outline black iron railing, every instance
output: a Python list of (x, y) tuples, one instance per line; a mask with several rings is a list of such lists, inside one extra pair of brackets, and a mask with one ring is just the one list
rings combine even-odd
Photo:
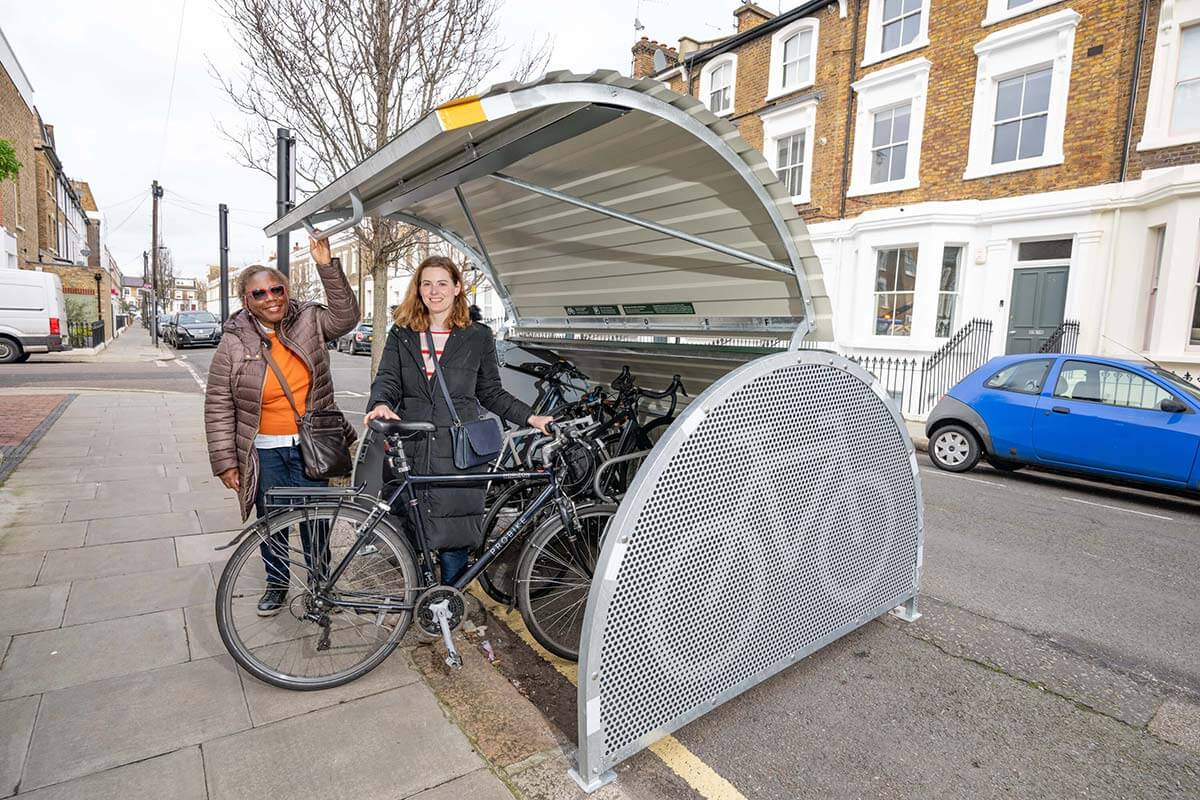
[(1066, 320), (1053, 331), (1051, 335), (1042, 345), (1038, 352), (1045, 353), (1074, 354), (1077, 350), (1079, 331), (1079, 321)]
[[(974, 319), (965, 324), (936, 351), (925, 357), (854, 355), (847, 356), (875, 376), (907, 416), (925, 416), (946, 391), (988, 360), (990, 351), (992, 323), (984, 319)], [(807, 341), (802, 345), (806, 348), (837, 350), (833, 344)]]
[(105, 341), (105, 329), (103, 321), (91, 321), (93, 322), (70, 323), (67, 327), (68, 336), (71, 347), (80, 348), (87, 348), (99, 346)]

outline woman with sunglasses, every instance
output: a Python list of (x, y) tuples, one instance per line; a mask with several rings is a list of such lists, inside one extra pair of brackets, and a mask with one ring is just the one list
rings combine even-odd
[[(460, 472), (454, 462), (450, 431), (453, 420), (435, 366), (440, 372), (460, 420), (476, 420), (484, 408), (517, 425), (529, 425), (544, 431), (553, 418), (533, 415), (530, 407), (504, 390), (500, 380), (494, 338), (488, 326), (472, 321), (460, 270), (448, 257), (432, 256), (421, 262), (410, 282), (404, 300), (393, 312), (394, 325), (389, 332), (383, 356), (373, 383), (365, 422), (375, 418), (432, 422), (437, 428), (436, 433), (406, 442), (406, 452), (416, 471), (423, 474), (452, 474)], [(438, 550), (442, 584), (451, 584), (466, 565), (470, 548), (480, 545), (485, 488), (473, 486), (425, 488), (422, 498), (429, 527), (425, 530), (430, 548)], [(485, 465), (469, 471), (484, 471)]]
[[(235, 282), (243, 307), (225, 321), (220, 343), (211, 363), (205, 396), (205, 426), (212, 471), (227, 488), (237, 492), (243, 521), (253, 507), (264, 516), (265, 493), (272, 488), (326, 485), (305, 477), (299, 445), (297, 419), (284, 387), (268, 360), (268, 353), (286, 382), (300, 416), (310, 409), (330, 409), (336, 407), (326, 342), (352, 330), (359, 320), (358, 304), (338, 260), (332, 258), (327, 240), (310, 240), (310, 251), (325, 292), (326, 305), (290, 299), (287, 277), (274, 268), (254, 264), (244, 269)], [(262, 543), (261, 547), (267, 578), (265, 591), (257, 606), (261, 617), (277, 614), (286, 602), (289, 573), (287, 565), (287, 541)], [(301, 535), (306, 560), (314, 571), (328, 558), (326, 537), (302, 524)]]

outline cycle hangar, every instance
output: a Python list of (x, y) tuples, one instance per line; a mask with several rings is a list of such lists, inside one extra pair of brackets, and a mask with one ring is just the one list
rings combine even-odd
[(836, 353), (802, 347), (803, 341), (832, 341), (831, 308), (819, 265), (787, 192), (761, 154), (742, 139), (734, 125), (652, 79), (632, 80), (611, 71), (582, 75), (559, 72), (528, 84), (506, 83), (438, 108), (264, 230), (269, 237), (303, 228), (325, 237), (372, 217), (400, 220), (440, 236), (489, 277), (506, 307), (508, 341), (555, 350), (597, 381), (608, 381), (624, 365), (652, 385), (679, 373), (694, 396), (643, 462), (607, 531), (588, 595), (578, 666), (578, 743), (576, 780), (589, 791), (605, 783), (621, 760), (891, 609), (914, 620), (922, 560), (923, 514), (914, 448), (895, 404), (871, 375)]

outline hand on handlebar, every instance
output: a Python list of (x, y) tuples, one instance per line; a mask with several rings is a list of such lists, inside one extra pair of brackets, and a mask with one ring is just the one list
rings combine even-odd
[(550, 416), (532, 415), (527, 420), (527, 424), (531, 427), (538, 429), (542, 434), (549, 434), (549, 425), (554, 422), (554, 417)]
[(363, 422), (364, 426), (372, 419), (382, 419), (399, 420), (400, 418), (390, 407), (383, 403), (379, 403), (364, 416)]

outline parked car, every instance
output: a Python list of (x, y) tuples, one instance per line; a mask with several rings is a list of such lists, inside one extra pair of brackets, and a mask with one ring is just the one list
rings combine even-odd
[(336, 349), (340, 352), (345, 352), (352, 355), (360, 353), (370, 354), (373, 338), (373, 327), (371, 323), (360, 323), (352, 330), (338, 339)]
[(69, 342), (63, 343), (67, 318), (61, 279), (55, 273), (6, 268), (0, 270), (0, 363), (26, 362), (31, 354), (62, 351), (69, 348)]
[(168, 341), (168, 333), (173, 315), (165, 312), (160, 312), (157, 317), (158, 335), (161, 340)]
[(190, 312), (178, 312), (172, 315), (167, 329), (167, 340), (176, 350), (191, 346), (218, 346), (221, 334), (221, 326), (215, 315), (206, 311), (192, 311)]
[(982, 457), (1003, 471), (1034, 464), (1090, 476), (1200, 491), (1200, 388), (1156, 365), (1120, 359), (1078, 355), (1027, 354), (994, 358), (953, 387), (935, 406), (926, 425), (930, 458), (937, 467), (954, 472), (970, 471)]

